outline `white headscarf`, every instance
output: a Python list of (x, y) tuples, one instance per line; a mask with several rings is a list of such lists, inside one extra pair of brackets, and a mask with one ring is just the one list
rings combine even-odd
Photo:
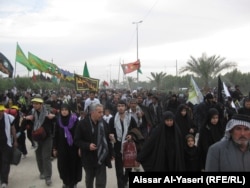
[(250, 129), (250, 116), (245, 115), (241, 114), (237, 114), (233, 116), (231, 120), (227, 123), (225, 131), (225, 138), (228, 139), (231, 137), (230, 133), (230, 129), (231, 131), (235, 126), (239, 125), (247, 127)]

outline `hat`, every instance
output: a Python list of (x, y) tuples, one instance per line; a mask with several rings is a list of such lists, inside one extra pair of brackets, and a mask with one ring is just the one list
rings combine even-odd
[(4, 105), (0, 104), (0, 111), (5, 111), (6, 109)]
[(239, 125), (244, 126), (250, 129), (250, 116), (242, 114), (236, 114), (232, 116), (231, 120), (227, 123), (225, 132), (225, 136), (226, 138), (230, 138), (230, 131), (235, 127)]
[(17, 105), (13, 105), (12, 104), (11, 109), (14, 109), (19, 110), (19, 107)]
[(31, 102), (44, 103), (44, 101), (41, 97), (40, 95), (36, 95), (31, 101)]

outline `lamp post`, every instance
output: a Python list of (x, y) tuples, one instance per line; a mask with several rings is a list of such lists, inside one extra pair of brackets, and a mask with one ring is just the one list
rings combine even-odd
[[(136, 24), (136, 42), (137, 56), (137, 61), (139, 59), (138, 50), (138, 24), (142, 23), (144, 21), (141, 20), (137, 22), (132, 22), (132, 24)], [(137, 69), (137, 82), (139, 82), (139, 72)]]

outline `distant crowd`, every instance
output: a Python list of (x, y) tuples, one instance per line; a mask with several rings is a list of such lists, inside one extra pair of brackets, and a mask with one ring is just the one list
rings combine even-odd
[[(25, 138), (30, 140), (31, 146), (35, 149), (39, 178), (45, 180), (46, 186), (51, 186), (52, 167), (51, 160), (56, 158), (59, 173), (63, 188), (76, 188), (82, 177), (82, 168), (84, 169), (87, 188), (91, 188), (95, 182), (96, 187), (106, 187), (106, 168), (113, 168), (111, 161), (114, 160), (118, 188), (124, 188), (128, 186), (129, 180), (129, 171), (194, 171), (198, 172), (207, 171), (250, 171), (250, 145), (250, 96), (243, 96), (238, 84), (230, 91), (230, 96), (224, 96), (224, 102), (218, 101), (218, 93), (213, 91), (206, 93), (203, 102), (194, 105), (188, 100), (188, 93), (161, 93), (156, 91), (108, 89), (97, 91), (76, 91), (62, 88), (58, 91), (35, 91), (29, 90), (19, 92), (16, 88), (0, 94), (0, 173), (2, 188), (7, 187), (10, 168), (12, 147), (18, 147), (24, 158), (28, 153)], [(135, 142), (137, 155), (134, 166), (128, 167), (124, 166), (124, 142)]]

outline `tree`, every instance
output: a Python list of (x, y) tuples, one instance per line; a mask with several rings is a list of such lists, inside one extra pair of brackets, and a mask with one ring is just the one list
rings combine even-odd
[(162, 81), (166, 78), (167, 74), (162, 72), (158, 73), (154, 73), (152, 72), (150, 73), (152, 77), (153, 78), (148, 77), (151, 81), (156, 83), (156, 87), (158, 90), (161, 89), (162, 83)]
[(117, 88), (118, 82), (118, 80), (114, 79), (112, 80), (110, 80), (111, 85), (113, 88)]
[(128, 76), (127, 79), (128, 85), (130, 90), (131, 88), (132, 90), (132, 85), (136, 80), (136, 79), (130, 76)]
[(183, 67), (180, 69), (180, 73), (183, 73), (188, 71), (193, 73), (201, 79), (204, 84), (204, 90), (207, 92), (209, 89), (209, 80), (219, 75), (223, 70), (233, 68), (237, 66), (237, 64), (233, 62), (225, 62), (225, 58), (223, 57), (218, 56), (214, 55), (209, 57), (207, 57), (206, 53), (203, 53), (201, 57), (197, 59), (196, 59), (192, 56), (189, 57), (192, 59), (188, 60), (187, 65)]

